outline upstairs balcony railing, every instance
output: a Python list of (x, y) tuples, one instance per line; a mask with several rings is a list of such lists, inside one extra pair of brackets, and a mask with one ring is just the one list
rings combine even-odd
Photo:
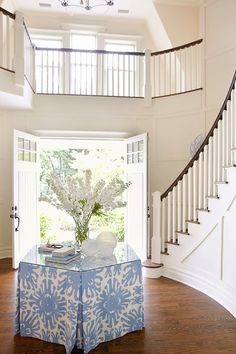
[(200, 88), (202, 84), (201, 81), (201, 70), (202, 62), (201, 47), (202, 39), (177, 47), (162, 51), (151, 53), (151, 61), (152, 97), (157, 97), (180, 93), (194, 90)]
[(149, 103), (152, 98), (180, 93), (200, 89), (202, 84), (202, 63), (201, 46), (202, 40), (198, 40), (176, 48), (152, 53), (148, 49), (143, 52), (119, 52), (100, 50), (85, 50), (65, 48), (37, 48), (33, 44), (21, 13), (12, 14), (0, 7), (0, 67), (6, 70), (15, 72), (15, 81), (17, 85), (23, 86), (26, 79), (34, 92), (42, 94), (102, 96), (145, 98)]
[(144, 53), (136, 52), (115, 52), (100, 50), (83, 50), (64, 48), (60, 49), (44, 48), (36, 48), (36, 89), (37, 93), (46, 94), (61, 94), (99, 96), (139, 97), (143, 97), (143, 77)]

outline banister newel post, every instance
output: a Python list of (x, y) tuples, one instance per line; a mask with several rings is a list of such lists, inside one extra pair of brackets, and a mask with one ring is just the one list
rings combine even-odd
[(149, 49), (145, 49), (145, 54), (144, 73), (144, 103), (146, 107), (151, 106), (152, 104), (152, 95), (151, 76), (151, 50)]
[(153, 235), (151, 241), (151, 261), (154, 263), (161, 263), (161, 194), (158, 190), (152, 194), (153, 198)]
[(15, 80), (15, 84), (20, 86), (24, 86), (24, 21), (23, 14), (20, 12), (16, 11), (15, 16), (15, 24), (14, 33), (15, 37), (14, 50), (14, 62)]

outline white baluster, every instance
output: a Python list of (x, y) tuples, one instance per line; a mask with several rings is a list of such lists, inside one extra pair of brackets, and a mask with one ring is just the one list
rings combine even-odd
[(182, 218), (182, 202), (181, 204), (182, 198), (182, 181), (179, 181), (178, 184), (178, 200), (177, 198), (178, 202), (177, 204), (178, 206), (178, 226), (177, 230), (180, 231), (183, 229)]
[(211, 196), (213, 195), (213, 138), (211, 137), (209, 138), (208, 151), (208, 195)]
[(234, 148), (234, 144), (235, 136), (234, 137), (235, 125), (234, 115), (235, 109), (235, 103), (234, 98), (235, 94), (235, 90), (234, 89), (231, 93), (231, 113), (230, 117), (231, 123), (231, 147), (230, 145), (231, 152), (230, 161), (230, 165), (234, 165), (234, 151), (232, 149)]
[(180, 50), (179, 53), (179, 64), (180, 62), (179, 69), (179, 92), (182, 92), (183, 78), (183, 58), (182, 60), (183, 54), (182, 56), (183, 50)]
[(160, 96), (161, 96), (162, 88), (162, 84), (161, 75), (162, 71), (161, 62), (161, 57), (159, 54), (158, 59), (158, 91), (157, 95)]
[(221, 119), (218, 123), (217, 135), (218, 145), (218, 150), (217, 167), (218, 171), (217, 173), (218, 177), (218, 181), (221, 182), (222, 180), (222, 121)]
[(199, 209), (202, 209), (203, 207), (203, 152), (200, 152), (199, 157), (199, 172), (198, 176), (199, 186), (199, 200), (198, 198)]
[(218, 179), (217, 159), (218, 159), (218, 138), (217, 140), (218, 135), (218, 131), (216, 128), (213, 135), (213, 195), (216, 196), (217, 194), (217, 185), (216, 183)]
[(174, 64), (173, 62), (174, 70), (174, 86), (173, 84), (174, 89), (174, 93), (177, 93), (178, 91), (177, 86), (178, 88), (177, 81), (177, 63), (176, 52), (174, 52), (173, 54)]
[(172, 92), (172, 52), (169, 52), (168, 58), (169, 56), (169, 94), (173, 93)]
[(172, 223), (171, 216), (172, 212), (171, 214), (172, 204), (172, 192), (169, 192), (168, 197), (168, 212), (167, 229), (168, 227), (167, 234), (167, 241), (170, 242), (172, 237)]
[[(45, 92), (44, 77), (45, 77), (44, 72), (44, 52), (42, 49), (41, 54), (41, 93), (44, 93)], [(38, 53), (40, 53), (39, 51)]]
[(152, 95), (153, 97), (157, 96), (156, 91), (157, 93), (157, 87), (156, 89), (158, 77), (157, 76), (157, 60), (158, 56), (154, 56), (156, 55), (152, 56), (151, 57), (152, 73), (152, 89), (153, 95)]
[(225, 110), (222, 115), (222, 181), (225, 181), (225, 176), (226, 156), (226, 127)]
[(193, 216), (193, 209), (192, 211), (193, 205), (193, 177), (192, 172), (193, 172), (192, 168), (193, 167), (189, 168), (187, 175), (188, 181), (188, 220), (192, 220)]
[(6, 53), (6, 68), (9, 69), (11, 68), (10, 57), (10, 21), (9, 16), (4, 17), (6, 18), (6, 35), (5, 33), (6, 37), (5, 39), (6, 43), (6, 49), (5, 47)]
[(161, 228), (162, 226), (161, 239), (161, 244), (162, 252), (165, 252), (166, 233), (166, 199), (165, 197), (162, 201), (162, 206), (161, 213), (162, 213), (161, 217), (162, 221), (162, 225)]
[(198, 161), (194, 161), (193, 168), (193, 220), (196, 221), (197, 221), (197, 217), (198, 199)]
[(189, 89), (192, 90), (193, 88), (193, 73), (194, 69), (193, 62), (193, 46), (192, 46), (187, 49), (189, 52), (189, 80), (190, 84)]
[(185, 233), (186, 229), (186, 224), (187, 208), (186, 198), (187, 192), (187, 178), (186, 173), (183, 177), (183, 186), (182, 190), (183, 196), (183, 211), (182, 215), (183, 225), (183, 230)]
[(204, 209), (207, 209), (208, 207), (208, 201), (207, 197), (208, 193), (208, 146), (206, 146), (204, 147), (203, 158), (204, 167), (203, 180), (203, 195), (204, 201), (203, 205)]
[(166, 75), (167, 67), (166, 69), (167, 65), (166, 64), (167, 56), (165, 53), (163, 56), (163, 75), (164, 73), (163, 78), (163, 95), (166, 95), (167, 94), (166, 83), (167, 82)]
[(227, 105), (226, 116), (226, 130), (227, 128), (226, 135), (226, 165), (229, 166), (231, 161), (230, 157), (231, 153), (231, 117), (230, 119), (231, 113), (231, 101), (228, 101)]
[(172, 239), (174, 243), (176, 240), (176, 230), (177, 232), (176, 227), (176, 195), (177, 189), (178, 188), (174, 187), (172, 193), (173, 197), (172, 206)]
[(3, 20), (4, 16), (2, 12), (0, 12), (0, 67), (3, 67), (4, 59), (4, 37), (3, 39), (4, 33), (4, 24), (3, 26), (4, 21)]

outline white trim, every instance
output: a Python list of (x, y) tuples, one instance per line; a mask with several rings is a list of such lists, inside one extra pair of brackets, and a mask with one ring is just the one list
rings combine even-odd
[(78, 139), (91, 140), (89, 139), (98, 140), (123, 140), (129, 137), (131, 134), (127, 132), (103, 131), (69, 131), (59, 130), (61, 131), (55, 130), (33, 130), (32, 133), (41, 138), (54, 139)]
[(150, 268), (143, 266), (143, 272), (142, 270), (143, 274), (143, 277), (148, 278), (158, 278), (162, 276), (163, 274), (163, 267), (159, 268)]
[(224, 307), (236, 318), (236, 294), (232, 294), (231, 290), (226, 288), (226, 284), (222, 282), (220, 283), (216, 281), (211, 283), (208, 278), (205, 279), (190, 272), (180, 269), (163, 267), (162, 275), (168, 278), (178, 281), (198, 290), (207, 295), (216, 301)]

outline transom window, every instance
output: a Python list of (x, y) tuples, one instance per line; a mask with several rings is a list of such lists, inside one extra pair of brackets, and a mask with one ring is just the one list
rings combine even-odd
[(36, 147), (36, 142), (27, 139), (19, 138), (18, 139), (18, 161), (37, 162)]

